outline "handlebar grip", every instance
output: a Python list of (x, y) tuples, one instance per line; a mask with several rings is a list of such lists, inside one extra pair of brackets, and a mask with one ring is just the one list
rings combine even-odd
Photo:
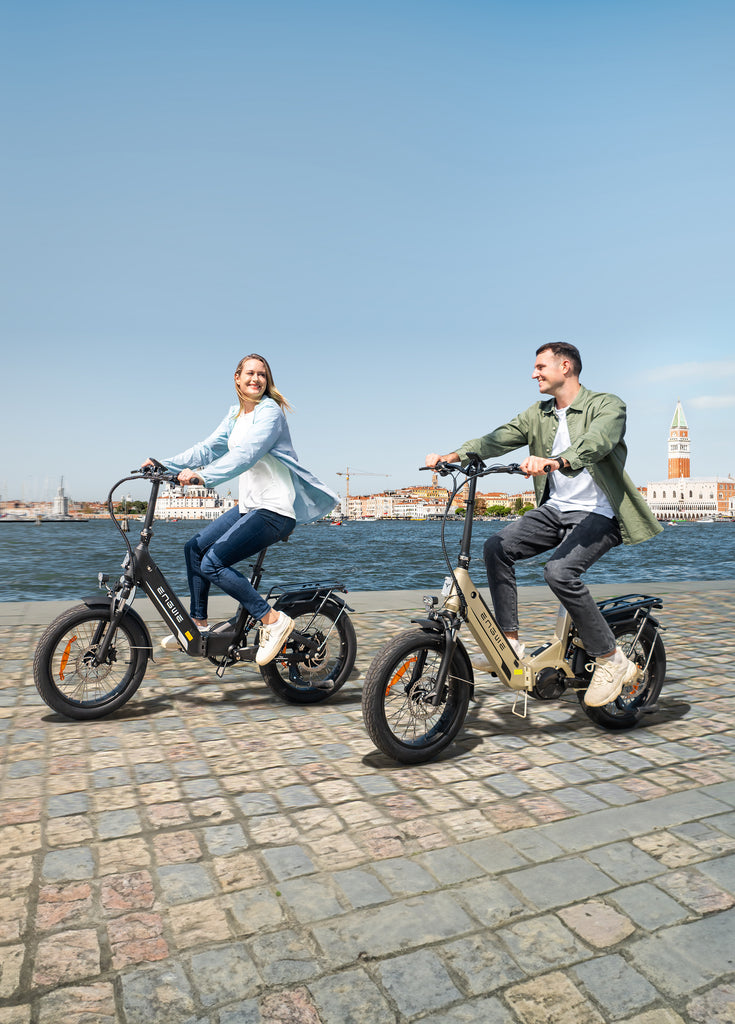
[(437, 473), (442, 476), (450, 475), (454, 471), (462, 469), (461, 464), (449, 463), (440, 460), (434, 467), (424, 466), (419, 467), (419, 470), (430, 470)]

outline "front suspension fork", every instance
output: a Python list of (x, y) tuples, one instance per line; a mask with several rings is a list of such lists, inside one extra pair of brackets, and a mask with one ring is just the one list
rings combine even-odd
[(431, 695), (426, 698), (427, 703), (437, 708), (442, 702), (446, 689), (446, 683), (456, 648), (459, 629), (459, 622), (449, 622), (445, 620), (443, 624), (444, 628), (444, 640), (442, 658)]
[[(103, 665), (107, 662), (108, 654), (118, 626), (135, 592), (135, 587), (123, 589), (110, 603), (110, 618), (109, 625), (101, 642), (94, 654), (93, 661), (95, 667)], [(95, 635), (95, 640), (99, 632), (101, 623)]]

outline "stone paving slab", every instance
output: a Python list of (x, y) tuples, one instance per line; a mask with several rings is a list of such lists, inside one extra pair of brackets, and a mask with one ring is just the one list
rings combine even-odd
[[(111, 718), (91, 723), (71, 723), (52, 713), (37, 697), (31, 674), (32, 652), (57, 603), (0, 609), (4, 671), (0, 685), (0, 1024), (351, 1024), (559, 1024), (720, 1024), (735, 1021), (735, 584), (669, 586), (662, 613), (669, 670), (658, 712), (632, 733), (603, 733), (583, 715), (575, 699), (530, 704), (527, 720), (512, 714), (513, 697), (487, 675), (478, 676), (477, 697), (458, 742), (435, 763), (412, 768), (393, 764), (373, 749), (362, 725), (359, 691), (365, 670), (386, 637), (401, 630), (421, 601), (417, 591), (351, 596), (359, 650), (356, 674), (333, 700), (315, 707), (286, 706), (272, 696), (253, 667), (236, 668), (220, 682), (209, 664), (162, 652), (132, 702)], [(541, 587), (521, 592), (525, 640), (540, 641), (554, 620), (555, 604)]]

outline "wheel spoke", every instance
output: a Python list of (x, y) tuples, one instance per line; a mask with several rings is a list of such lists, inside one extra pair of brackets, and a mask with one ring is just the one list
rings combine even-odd
[[(601, 707), (589, 707), (584, 704), (584, 690), (579, 691), (578, 695), (586, 714), (599, 725), (611, 729), (629, 729), (638, 722), (645, 711), (655, 704), (663, 683), (666, 667), (665, 653), (661, 637), (653, 624), (646, 622), (642, 626), (637, 623), (622, 624), (613, 628), (617, 645), (626, 657), (638, 667), (639, 673), (623, 689), (620, 695), (613, 701)], [(593, 662), (590, 671), (595, 667)]]
[(370, 735), (378, 748), (398, 761), (413, 763), (428, 760), (451, 742), (464, 720), (469, 698), (468, 678), (459, 660), (453, 662), (437, 706), (433, 702), (438, 675), (443, 659), (443, 647), (440, 639), (412, 631), (391, 640), (371, 664), (363, 690), (363, 716)]
[(110, 627), (109, 612), (106, 608), (79, 606), (63, 613), (49, 625), (38, 644), (34, 657), (34, 681), (39, 694), (50, 708), (68, 717), (79, 720), (101, 718), (119, 708), (135, 693), (145, 673), (149, 650), (144, 629), (133, 615), (124, 617), (117, 627), (104, 661), (98, 664), (95, 656)]
[[(323, 604), (318, 611), (308, 604), (285, 605), (283, 610), (293, 618), (296, 627), (283, 652), (261, 671), (267, 684), (279, 698), (295, 703), (311, 703), (323, 700), (338, 690), (346, 680), (354, 664), (356, 649), (356, 641), (351, 621), (342, 608), (332, 603)], [(301, 637), (308, 638), (310, 646), (303, 644)]]
[(97, 623), (93, 621), (81, 624), (61, 637), (56, 646), (51, 663), (52, 674), (57, 690), (67, 699), (81, 704), (98, 702), (117, 689), (123, 681), (130, 669), (134, 654), (131, 643), (123, 630), (118, 629), (113, 644), (109, 650), (107, 663), (95, 666), (93, 659), (97, 645), (94, 641), (98, 632)]

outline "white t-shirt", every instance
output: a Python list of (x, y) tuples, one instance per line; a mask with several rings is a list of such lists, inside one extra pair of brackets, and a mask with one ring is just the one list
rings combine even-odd
[[(245, 513), (260, 508), (269, 510), (289, 518), (294, 518), (295, 488), (288, 468), (270, 454), (266, 454), (253, 466), (239, 476), (239, 511)], [(239, 415), (228, 439), (228, 448), (231, 450), (247, 440), (247, 436), (252, 426), (253, 413)]]
[[(611, 518), (615, 518), (615, 513), (603, 491), (595, 483), (588, 470), (585, 468), (571, 479), (558, 471), (551, 472), (549, 481), (550, 495), (547, 504), (561, 512), (578, 511), (587, 511)], [(567, 408), (555, 410), (559, 423), (552, 450), (552, 457), (566, 450), (571, 444), (567, 421)]]

